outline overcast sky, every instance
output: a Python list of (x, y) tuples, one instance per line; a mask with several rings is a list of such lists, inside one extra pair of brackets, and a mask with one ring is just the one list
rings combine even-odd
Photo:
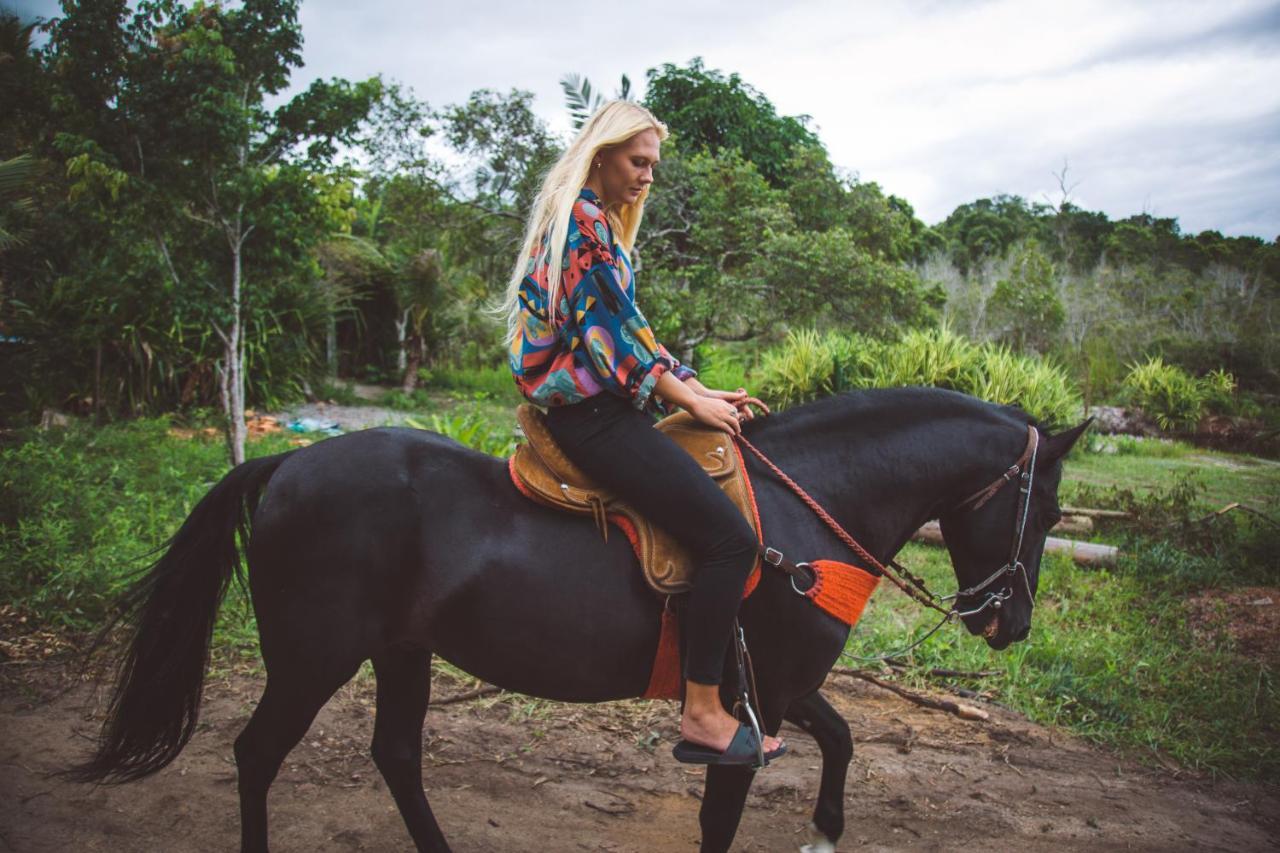
[[(434, 107), (462, 101), (477, 87), (530, 89), (538, 111), (558, 132), (570, 131), (559, 80), (567, 72), (581, 73), (610, 96), (625, 72), (642, 95), (646, 69), (701, 56), (708, 68), (738, 73), (786, 115), (808, 114), (836, 164), (908, 200), (927, 223), (937, 223), (961, 203), (1002, 193), (1057, 201), (1056, 173), (1067, 160), (1075, 203), (1119, 218), (1142, 212), (1178, 218), (1185, 233), (1209, 229), (1274, 239), (1280, 234), (1280, 1), (1125, 2), (1121, 0), (921, 0), (917, 2), (651, 0), (646, 4), (573, 7), (495, 0), (481, 4), (419, 0), (304, 0), (301, 11), (306, 68), (294, 75), (296, 90), (316, 77), (363, 78), (378, 73), (407, 85)], [(21, 14), (57, 15), (52, 0), (8, 0)]]

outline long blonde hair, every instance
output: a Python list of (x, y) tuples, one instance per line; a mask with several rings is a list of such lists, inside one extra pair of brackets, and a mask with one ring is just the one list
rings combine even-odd
[[(636, 134), (649, 129), (655, 130), (662, 141), (668, 137), (668, 128), (643, 106), (628, 100), (611, 100), (594, 112), (565, 151), (547, 173), (527, 220), (522, 247), (513, 267), (503, 300), (496, 313), (505, 314), (507, 321), (506, 341), (509, 345), (520, 329), (519, 291), (535, 246), (549, 232), (546, 260), (550, 261), (553, 252), (560, 253), (564, 251), (574, 204), (589, 177), (593, 160), (599, 150), (623, 143)], [(637, 200), (606, 212), (615, 236), (626, 253), (631, 253), (637, 235), (649, 189), (646, 185)], [(547, 295), (548, 318), (553, 320), (560, 297), (562, 262), (548, 262)]]

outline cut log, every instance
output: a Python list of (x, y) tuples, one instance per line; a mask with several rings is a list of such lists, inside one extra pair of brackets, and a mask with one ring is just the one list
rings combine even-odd
[(1094, 529), (1093, 519), (1088, 516), (1064, 514), (1063, 518), (1055, 525), (1051, 532), (1057, 533), (1063, 536), (1084, 536), (1092, 533)]
[[(1044, 551), (1048, 553), (1066, 553), (1077, 563), (1082, 565), (1108, 568), (1114, 567), (1119, 552), (1115, 546), (1104, 545), (1054, 537), (1047, 537)], [(936, 545), (945, 545), (938, 522), (929, 522), (920, 528), (912, 539)]]
[(1062, 509), (1062, 515), (1081, 515), (1089, 517), (1092, 519), (1127, 519), (1134, 514), (1127, 512), (1123, 510), (1091, 510), (1091, 508), (1080, 506), (1064, 506)]

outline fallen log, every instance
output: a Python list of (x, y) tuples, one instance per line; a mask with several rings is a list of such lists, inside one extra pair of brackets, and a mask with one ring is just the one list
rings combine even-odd
[(1064, 515), (1083, 516), (1094, 518), (1128, 518), (1132, 516), (1128, 511), (1071, 507), (1064, 506), (1061, 509)]
[(959, 703), (944, 699), (937, 699), (919, 694), (878, 678), (863, 670), (847, 668), (835, 668), (830, 671), (835, 674), (852, 676), (869, 682), (881, 688), (894, 693), (907, 700), (922, 707), (949, 712), (963, 719), (985, 721), (990, 717), (986, 711), (964, 703)]
[[(1098, 544), (1054, 537), (1047, 537), (1044, 551), (1048, 553), (1066, 553), (1079, 565), (1110, 568), (1115, 566), (1119, 551), (1115, 546)], [(913, 539), (935, 545), (945, 545), (939, 524), (935, 522), (928, 522), (913, 535)]]

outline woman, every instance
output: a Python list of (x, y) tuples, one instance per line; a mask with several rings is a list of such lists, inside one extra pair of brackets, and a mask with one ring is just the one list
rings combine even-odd
[[(719, 685), (733, 623), (757, 550), (754, 530), (695, 461), (653, 426), (652, 414), (678, 405), (702, 423), (736, 435), (749, 412), (746, 392), (709, 390), (657, 340), (635, 301), (630, 257), (667, 128), (646, 109), (630, 101), (608, 102), (592, 116), (547, 175), (529, 216), (523, 245), (506, 292), (510, 364), (519, 389), (531, 402), (548, 407), (547, 426), (567, 456), (598, 483), (610, 489), (681, 542), (697, 561), (686, 621), (685, 701), (676, 758), (693, 763), (747, 764), (756, 761), (755, 734), (728, 714), (719, 700)], [(786, 751), (777, 738), (765, 738), (766, 759)]]

